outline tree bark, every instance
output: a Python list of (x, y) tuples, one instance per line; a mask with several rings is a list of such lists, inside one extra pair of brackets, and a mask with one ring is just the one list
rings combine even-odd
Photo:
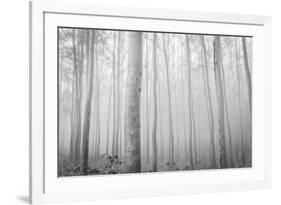
[(82, 90), (82, 78), (84, 63), (84, 47), (82, 42), (83, 36), (83, 32), (82, 34), (80, 30), (80, 49), (81, 53), (80, 60), (80, 67), (81, 68), (77, 69), (78, 82), (76, 83), (77, 85), (77, 93), (78, 91), (79, 90), (78, 96), (77, 105), (76, 103), (77, 115), (77, 127), (75, 147), (75, 164), (79, 166), (81, 155), (81, 114)]
[(109, 97), (108, 106), (107, 111), (108, 109), (107, 120), (107, 131), (106, 146), (106, 154), (108, 157), (109, 153), (109, 141), (110, 125), (110, 121), (111, 111), (111, 107), (112, 91), (112, 86), (113, 74), (111, 70), (110, 84), (109, 87)]
[[(244, 64), (245, 71), (247, 79), (248, 96), (249, 100), (250, 119), (250, 136), (249, 140), (250, 148), (250, 154), (252, 150), (252, 86), (250, 70), (249, 65), (247, 51), (246, 41), (245, 37), (242, 37), (243, 50)], [(246, 159), (245, 160), (246, 162)]]
[(245, 165), (245, 159), (244, 142), (244, 137), (242, 117), (242, 113), (241, 98), (241, 84), (240, 73), (239, 66), (238, 61), (239, 63), (238, 50), (238, 43), (237, 38), (235, 43), (236, 53), (236, 66), (237, 76), (238, 92), (239, 108), (240, 126), (240, 132), (241, 146), (240, 144), (241, 150), (242, 160), (242, 164)]
[(113, 43), (113, 50), (112, 57), (113, 61), (112, 65), (113, 79), (113, 127), (112, 144), (112, 156), (115, 156), (116, 154), (116, 85), (116, 75), (115, 77), (116, 69), (116, 58), (115, 54), (116, 46), (116, 32), (114, 32)]
[(228, 102), (226, 92), (226, 84), (224, 68), (223, 63), (223, 58), (221, 58), (221, 66), (222, 78), (223, 90), (223, 94), (225, 109), (225, 113), (226, 121), (228, 129), (229, 142), (228, 144), (229, 148), (228, 155), (229, 163), (229, 167), (233, 167), (234, 166), (233, 151), (232, 135), (231, 130), (231, 126), (229, 117)]
[(78, 97), (78, 75), (77, 69), (78, 71), (77, 64), (77, 60), (76, 47), (75, 38), (76, 34), (75, 29), (72, 29), (72, 42), (73, 66), (73, 76), (72, 95), (72, 110), (71, 129), (71, 138), (70, 157), (70, 161), (74, 162), (75, 164), (75, 155), (76, 151), (75, 150), (76, 146), (77, 130), (77, 125), (78, 109), (77, 111)]
[(189, 147), (190, 165), (191, 167), (189, 168), (193, 169), (194, 167), (194, 157), (193, 153), (196, 153), (196, 150), (193, 150), (194, 147), (193, 134), (195, 130), (194, 129), (194, 122), (193, 101), (193, 97), (191, 85), (191, 64), (190, 53), (189, 36), (187, 35), (185, 36), (186, 44), (186, 53), (187, 57), (186, 58), (187, 62), (187, 66), (188, 72), (187, 71), (188, 91), (188, 98), (189, 122)]
[(152, 128), (152, 133), (153, 157), (153, 171), (156, 172), (157, 170), (157, 158), (158, 160), (157, 151), (157, 86), (156, 88), (157, 82), (157, 78), (158, 80), (157, 73), (157, 62), (156, 55), (157, 57), (156, 44), (157, 40), (156, 33), (154, 33), (153, 36), (153, 54), (152, 58), (153, 66), (153, 90), (154, 106), (153, 125), (152, 124), (153, 130)]
[(73, 66), (72, 79), (72, 92), (71, 113), (70, 128), (71, 126), (70, 141), (69, 158), (70, 161), (73, 161), (74, 157), (74, 149), (75, 145), (74, 132), (75, 126), (74, 122), (75, 116), (75, 71)]
[(89, 81), (86, 96), (85, 112), (84, 117), (83, 135), (82, 150), (82, 171), (81, 169), (82, 174), (86, 175), (88, 172), (88, 164), (89, 144), (89, 137), (90, 127), (91, 107), (91, 102), (93, 90), (93, 82), (94, 64), (93, 60), (94, 54), (95, 34), (94, 30), (90, 30), (89, 36), (90, 40), (90, 46), (89, 44), (90, 49), (89, 60), (89, 77), (88, 75)]
[(146, 75), (145, 79), (146, 81), (146, 87), (145, 85), (146, 91), (146, 149), (147, 155), (146, 153), (147, 159), (147, 163), (150, 163), (150, 136), (149, 117), (149, 98), (148, 79), (149, 75), (148, 74), (148, 37), (146, 34), (146, 38), (145, 42), (146, 48), (145, 52), (146, 56), (145, 55), (146, 63), (145, 61)]
[(125, 171), (131, 173), (137, 173), (141, 171), (140, 138), (140, 103), (141, 89), (142, 67), (142, 32), (131, 32), (129, 35), (129, 44), (128, 65), (128, 69), (126, 87), (126, 94), (125, 117)]
[(250, 70), (249, 65), (247, 51), (246, 42), (245, 37), (242, 37), (243, 52), (244, 62), (244, 66), (247, 79), (248, 94), (249, 102), (250, 111), (250, 115), (252, 115), (252, 86)]
[[(236, 96), (235, 97), (236, 90), (236, 86), (235, 73), (235, 69), (233, 65), (233, 46), (235, 50), (235, 48), (232, 38), (230, 38), (231, 47), (230, 52), (230, 66), (232, 74), (232, 83), (233, 85), (231, 91), (233, 94), (231, 100), (234, 102), (235, 102)], [(236, 167), (238, 157), (238, 153), (237, 148), (238, 146), (239, 148), (238, 141), (237, 137), (234, 137), (232, 141), (233, 145), (233, 149), (232, 153), (233, 157), (233, 166)], [(237, 104), (233, 103), (235, 109), (235, 105)], [(235, 159), (234, 157), (235, 155)]]
[(165, 66), (166, 76), (168, 95), (168, 113), (169, 129), (169, 133), (170, 145), (169, 143), (170, 150), (169, 159), (172, 165), (174, 164), (174, 137), (173, 126), (171, 102), (171, 93), (169, 71), (169, 59), (166, 46), (165, 36), (163, 34), (163, 47), (165, 62)]
[[(96, 108), (96, 135), (95, 158), (99, 158), (100, 152), (100, 117), (100, 75), (99, 62), (98, 57), (99, 59), (97, 45), (96, 43), (95, 59), (96, 73)], [(97, 34), (96, 35), (97, 37)]]
[(214, 168), (216, 167), (215, 145), (214, 126), (213, 106), (212, 103), (210, 87), (209, 76), (209, 70), (207, 57), (206, 50), (205, 41), (203, 36), (201, 34), (200, 39), (201, 44), (203, 51), (203, 55), (205, 70), (204, 68), (202, 74), (203, 72), (204, 90), (207, 107), (208, 117), (210, 132), (210, 142), (211, 142), (210, 146), (210, 150), (211, 154), (210, 155), (211, 159), (211, 163)]
[(116, 136), (116, 142), (115, 147), (116, 145), (115, 151), (116, 149), (116, 155), (119, 155), (119, 138), (120, 120), (120, 61), (121, 45), (120, 47), (121, 41), (121, 35), (119, 31), (118, 33), (118, 38), (117, 59), (117, 119)]
[(183, 107), (183, 131), (184, 149), (184, 159), (185, 161), (188, 157), (188, 156), (187, 148), (188, 150), (187, 142), (187, 138), (186, 140), (187, 135), (186, 120), (186, 111), (185, 106), (186, 108), (185, 95), (186, 97), (184, 78), (185, 74), (184, 69), (185, 71), (184, 64), (184, 46), (182, 46), (181, 57), (181, 77), (182, 93), (183, 101), (182, 99)]
[(158, 131), (159, 129), (159, 138), (160, 148), (161, 152), (160, 155), (162, 162), (164, 159), (164, 139), (162, 123), (162, 117), (161, 110), (162, 112), (161, 107), (162, 109), (161, 103), (160, 84), (160, 80), (158, 80), (157, 82), (157, 86), (158, 92), (157, 90), (158, 104), (158, 110), (159, 118), (158, 122), (159, 126)]
[(221, 46), (220, 37), (215, 35), (214, 40), (214, 67), (215, 77), (216, 89), (216, 93), (218, 108), (218, 124), (219, 150), (219, 158), (220, 166), (221, 168), (225, 168), (227, 167), (226, 146), (225, 138), (224, 123), (224, 107), (223, 92), (221, 74)]

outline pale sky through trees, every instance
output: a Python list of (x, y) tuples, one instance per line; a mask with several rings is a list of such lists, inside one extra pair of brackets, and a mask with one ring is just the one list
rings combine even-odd
[(59, 114), (58, 125), (58, 176), (69, 176), (149, 172), (252, 167), (251, 107), (252, 91), (251, 83), (253, 37), (214, 35), (167, 33), (154, 32), (126, 31), (73, 28), (58, 28), (58, 76), (58, 94), (59, 98), (58, 109)]

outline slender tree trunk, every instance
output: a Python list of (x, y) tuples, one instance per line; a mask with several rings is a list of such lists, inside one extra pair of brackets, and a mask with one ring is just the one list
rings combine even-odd
[(178, 71), (176, 66), (175, 65), (175, 56), (174, 58), (175, 48), (173, 44), (172, 43), (171, 50), (171, 64), (170, 68), (173, 68), (174, 72), (173, 78), (171, 86), (173, 91), (172, 94), (174, 101), (174, 105), (175, 105), (173, 110), (174, 110), (173, 118), (174, 126), (174, 160), (176, 163), (179, 159), (179, 138), (180, 134), (179, 134), (178, 109), (178, 103), (177, 86), (177, 82), (181, 80), (178, 79)]
[(141, 164), (140, 141), (140, 103), (141, 89), (142, 67), (142, 32), (131, 32), (129, 35), (129, 47), (128, 64), (128, 68), (126, 90), (125, 120), (125, 158), (126, 156), (125, 171), (132, 173), (137, 173), (141, 171)]
[[(120, 113), (120, 123), (119, 134), (120, 135), (119, 140), (119, 159), (122, 160), (122, 154), (123, 144), (122, 137), (123, 139), (122, 132), (122, 126), (123, 122), (122, 124), (123, 119)], [(121, 114), (123, 112), (122, 103), (123, 103), (122, 100), (122, 76), (121, 74), (120, 85), (120, 106), (119, 110), (120, 108), (120, 112)]]
[(121, 45), (120, 47), (121, 41), (121, 35), (119, 31), (118, 33), (118, 38), (117, 59), (117, 118), (116, 135), (116, 146), (115, 151), (116, 149), (116, 155), (119, 155), (119, 138), (120, 120), (120, 61)]
[[(96, 58), (95, 66), (96, 64), (96, 140), (95, 153), (95, 157), (98, 158), (99, 158), (100, 152), (100, 118), (100, 76), (98, 56), (98, 49), (96, 49), (95, 54)], [(97, 48), (97, 46), (95, 47)]]
[[(180, 157), (180, 150), (179, 146), (180, 142), (180, 136), (179, 119), (178, 109), (179, 107), (178, 102), (177, 87), (176, 82), (174, 86), (173, 85), (174, 101), (175, 106), (174, 109), (174, 121), (173, 119), (174, 125), (174, 135), (175, 153), (175, 162), (178, 162)], [(180, 80), (175, 76), (176, 81)], [(176, 68), (173, 65), (174, 69)], [(177, 72), (176, 70), (175, 72)]]
[(112, 91), (112, 84), (113, 76), (113, 72), (111, 71), (110, 83), (109, 88), (109, 95), (108, 106), (107, 111), (108, 109), (107, 122), (107, 131), (106, 146), (106, 154), (108, 157), (109, 153), (109, 141), (110, 125), (110, 121), (111, 111), (111, 107)]
[[(121, 112), (120, 117), (120, 129), (119, 127), (120, 133), (119, 148), (120, 156), (120, 160), (122, 160), (123, 156), (123, 130), (124, 132), (123, 125), (123, 120), (124, 120), (122, 116), (123, 110), (123, 100), (122, 102), (123, 96), (123, 91), (122, 93), (123, 87), (123, 73), (121, 69), (120, 70), (120, 90), (119, 88), (120, 94), (120, 114)], [(120, 58), (120, 69), (122, 64), (121, 58), (123, 56), (120, 54), (121, 55)], [(122, 42), (122, 35), (121, 37), (120, 36)], [(123, 48), (124, 50), (124, 47)]]
[[(169, 127), (169, 131), (170, 145), (169, 143), (170, 149), (170, 161), (173, 166), (174, 162), (174, 137), (173, 126), (171, 102), (171, 93), (169, 71), (169, 59), (167, 51), (165, 38), (163, 34), (163, 48), (165, 61), (166, 79), (167, 83), (168, 97), (168, 113)], [(168, 44), (167, 47), (169, 46)]]
[(218, 107), (218, 122), (219, 150), (219, 158), (220, 166), (221, 168), (225, 168), (227, 167), (226, 146), (225, 138), (224, 125), (224, 107), (223, 92), (221, 74), (221, 46), (220, 37), (215, 35), (214, 40), (214, 68), (215, 74), (216, 92)]
[(74, 125), (75, 109), (75, 71), (73, 67), (72, 77), (73, 75), (72, 80), (72, 97), (71, 108), (70, 125), (71, 129), (70, 138), (70, 145), (69, 160), (72, 161), (73, 161), (74, 155), (74, 148), (75, 144), (74, 135)]
[(210, 132), (210, 142), (211, 142), (210, 146), (210, 150), (211, 154), (210, 155), (212, 167), (216, 167), (215, 145), (214, 126), (213, 106), (212, 104), (210, 87), (209, 74), (208, 62), (207, 58), (205, 42), (204, 38), (201, 34), (200, 39), (200, 40), (203, 51), (204, 64), (205, 68), (202, 73), (203, 73), (204, 89), (205, 96), (207, 107), (208, 117)]
[(153, 66), (153, 89), (154, 107), (153, 123), (152, 128), (152, 133), (153, 157), (153, 171), (156, 172), (157, 170), (157, 158), (158, 160), (157, 151), (157, 86), (156, 88), (157, 82), (157, 62), (156, 55), (157, 57), (156, 44), (157, 40), (156, 33), (154, 33), (153, 36), (153, 54), (152, 58)]
[(158, 119), (159, 124), (159, 128), (158, 128), (160, 139), (159, 139), (161, 154), (160, 154), (162, 162), (164, 159), (164, 139), (162, 123), (162, 116), (161, 111), (162, 113), (161, 106), (161, 99), (160, 90), (161, 92), (160, 87), (160, 80), (158, 80), (157, 82), (157, 86), (158, 92), (157, 90), (158, 100), (158, 107), (159, 121)]
[[(193, 132), (193, 124), (194, 124), (192, 115), (193, 105), (193, 101), (191, 83), (191, 66), (190, 53), (189, 36), (187, 35), (185, 36), (186, 44), (186, 54), (187, 66), (188, 72), (187, 70), (188, 92), (188, 106), (189, 116), (188, 114), (189, 120), (189, 147), (190, 165), (191, 167), (189, 168), (193, 169), (194, 167), (194, 160), (193, 151), (194, 153), (193, 146), (194, 145), (193, 138), (192, 134)], [(195, 152), (196, 154), (196, 151)]]
[[(79, 88), (78, 98), (77, 105), (77, 135), (75, 145), (75, 164), (79, 166), (80, 165), (81, 149), (81, 112), (82, 90), (82, 78), (84, 63), (84, 46), (82, 42), (83, 35), (84, 34), (80, 33), (80, 41), (81, 39), (80, 47), (81, 53), (80, 66), (79, 71), (77, 68), (78, 82), (75, 84), (77, 84), (77, 88)], [(77, 91), (78, 93), (78, 90)]]
[[(89, 30), (87, 30), (86, 37), (86, 56), (87, 60), (86, 71), (86, 76), (90, 75), (89, 74), (89, 67), (90, 61), (89, 63), (90, 59), (90, 55), (89, 57), (90, 53), (90, 39), (89, 32), (90, 34)], [(86, 88), (88, 85), (88, 78), (86, 78), (86, 83), (85, 81)]]
[[(198, 157), (197, 154), (197, 139), (196, 124), (195, 117), (194, 106), (193, 93), (192, 89), (190, 90), (191, 94), (190, 92), (191, 104), (191, 111), (192, 125), (193, 139), (193, 143), (192, 147), (193, 145), (194, 155), (194, 164), (198, 163), (197, 162)], [(192, 81), (191, 79), (190, 83)]]
[[(250, 119), (250, 136), (249, 140), (250, 148), (250, 154), (252, 151), (251, 152), (252, 148), (252, 86), (250, 70), (249, 65), (247, 51), (247, 49), (245, 37), (242, 37), (243, 50), (244, 64), (245, 71), (247, 79), (248, 96), (249, 100)], [(246, 162), (246, 159), (245, 160)]]
[(115, 156), (116, 154), (116, 75), (115, 77), (116, 69), (116, 58), (115, 54), (116, 42), (116, 32), (114, 32), (113, 47), (112, 59), (113, 59), (112, 67), (113, 77), (113, 127), (112, 144), (112, 156)]
[(247, 51), (246, 42), (245, 37), (242, 37), (243, 52), (244, 62), (244, 66), (247, 79), (248, 94), (249, 102), (250, 112), (250, 116), (252, 113), (252, 86), (250, 70), (249, 65)]
[[(88, 156), (90, 156), (92, 155), (94, 160), (98, 159), (97, 158), (97, 149), (96, 151), (97, 143), (97, 130), (98, 132), (97, 123), (97, 43), (95, 43), (94, 48), (95, 53), (94, 51), (93, 63), (94, 61), (93, 67), (95, 68), (93, 74), (94, 75), (93, 80), (94, 81), (93, 88), (93, 99), (91, 99), (92, 112), (91, 113), (90, 127), (91, 129), (90, 134), (92, 134), (92, 141), (88, 143), (92, 144), (91, 145), (91, 149), (89, 148), (91, 155)], [(95, 42), (98, 42), (96, 41), (97, 37), (97, 31), (95, 34)]]
[[(235, 102), (236, 97), (235, 95), (236, 91), (235, 76), (235, 69), (233, 65), (233, 49), (232, 49), (234, 44), (233, 43), (232, 38), (230, 38), (231, 47), (230, 52), (230, 67), (231, 67), (233, 83), (232, 90), (231, 90), (233, 94), (233, 98), (231, 100), (234, 102)], [(237, 148), (238, 146), (238, 141), (236, 136), (235, 135), (233, 142), (232, 140), (233, 146), (232, 145), (233, 153), (232, 151), (233, 157), (233, 166), (236, 167), (238, 156), (237, 158), (238, 154)], [(234, 103), (234, 109), (236, 104)], [(234, 136), (233, 134), (232, 136)], [(235, 155), (235, 159), (234, 157)]]
[(187, 141), (186, 137), (187, 137), (186, 118), (186, 109), (185, 95), (186, 97), (184, 78), (185, 74), (184, 69), (184, 46), (182, 46), (181, 61), (181, 81), (182, 91), (183, 101), (182, 99), (183, 107), (183, 137), (184, 143), (183, 141), (184, 153), (184, 159), (185, 161), (188, 157), (187, 147)]
[(83, 133), (82, 152), (82, 170), (81, 170), (84, 175), (86, 175), (88, 171), (88, 164), (89, 144), (89, 138), (91, 110), (91, 102), (93, 90), (93, 82), (94, 64), (93, 60), (94, 54), (95, 34), (95, 32), (91, 30), (90, 30), (89, 36), (90, 40), (90, 46), (89, 44), (90, 49), (89, 60), (89, 74), (88, 79), (89, 77), (89, 82), (86, 95), (86, 100), (85, 109), (84, 120)]
[(75, 146), (77, 135), (77, 119), (78, 115), (77, 111), (78, 95), (78, 74), (77, 70), (78, 70), (77, 66), (77, 62), (75, 36), (75, 29), (72, 29), (72, 44), (73, 62), (73, 78), (72, 97), (72, 108), (71, 131), (71, 139), (70, 156), (70, 160), (74, 162), (75, 164), (75, 156), (76, 150), (75, 152), (76, 144)]
[(228, 144), (229, 148), (228, 155), (229, 163), (229, 167), (233, 167), (234, 166), (233, 151), (231, 128), (230, 120), (229, 117), (228, 102), (226, 92), (226, 86), (225, 75), (223, 63), (223, 58), (221, 58), (221, 72), (222, 74), (223, 94), (225, 109), (225, 113), (226, 121), (228, 129), (229, 142)]
[[(64, 58), (62, 54), (62, 49), (63, 48), (59, 47), (59, 84), (58, 93), (59, 91), (59, 117), (58, 121), (59, 123), (59, 147), (60, 149), (59, 154), (65, 153), (64, 152), (64, 143), (65, 139), (64, 132), (64, 119), (63, 102), (63, 98), (64, 98), (62, 86), (63, 84), (63, 78), (62, 80), (63, 74), (63, 64)], [(62, 40), (61, 33), (60, 31), (59, 34), (59, 41), (61, 41)]]
[(243, 129), (242, 114), (241, 97), (241, 88), (240, 71), (239, 66), (238, 62), (239, 62), (238, 52), (238, 48), (237, 43), (238, 45), (237, 38), (235, 43), (236, 51), (236, 66), (237, 76), (238, 92), (239, 108), (240, 126), (240, 131), (241, 147), (242, 161), (243, 167), (245, 164), (245, 159), (244, 142), (244, 131), (243, 133), (244, 127)]
[(146, 87), (145, 85), (146, 91), (146, 149), (147, 155), (146, 153), (147, 159), (147, 163), (150, 163), (150, 136), (149, 117), (149, 99), (148, 78), (149, 77), (148, 72), (148, 37), (146, 34), (146, 39), (145, 43), (146, 47), (145, 53), (146, 57), (145, 55), (146, 63), (145, 61), (146, 75)]

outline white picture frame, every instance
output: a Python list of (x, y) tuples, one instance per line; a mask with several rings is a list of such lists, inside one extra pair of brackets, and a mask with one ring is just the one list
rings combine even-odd
[[(45, 1), (32, 1), (30, 5), (30, 203), (39, 204), (55, 202), (68, 202), (135, 197), (155, 196), (228, 191), (235, 191), (266, 188), (271, 187), (271, 18), (263, 16), (213, 13), (155, 9), (124, 8), (99, 6), (90, 4), (49, 2)], [(212, 170), (186, 172), (158, 173), (140, 175), (136, 174), (123, 176), (81, 177), (62, 179), (56, 177), (56, 137), (55, 128), (51, 126), (53, 119), (51, 115), (57, 112), (52, 104), (55, 100), (57, 95), (51, 91), (55, 84), (49, 83), (56, 80), (56, 62), (56, 58), (51, 54), (56, 52), (56, 42), (52, 37), (57, 26), (73, 26), (90, 27), (93, 22), (98, 26), (113, 28), (156, 30), (178, 29), (184, 25), (190, 25), (191, 30), (180, 30), (183, 31), (222, 34), (228, 34), (237, 33), (245, 35), (250, 34), (254, 36), (253, 107), (253, 162), (253, 167), (248, 169)]]

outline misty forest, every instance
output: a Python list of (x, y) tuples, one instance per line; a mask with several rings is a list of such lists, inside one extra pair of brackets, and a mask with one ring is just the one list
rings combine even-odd
[(252, 69), (252, 37), (234, 36), (172, 33), (66, 28), (60, 27), (58, 31), (58, 176), (70, 176), (170, 171), (183, 170), (216, 169), (252, 167), (251, 101), (252, 97), (251, 77)]

